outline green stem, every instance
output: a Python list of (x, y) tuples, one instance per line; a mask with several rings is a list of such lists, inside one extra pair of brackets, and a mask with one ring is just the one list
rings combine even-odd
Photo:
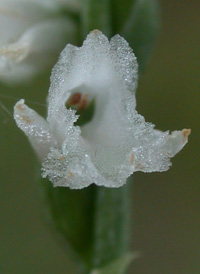
[(94, 237), (94, 247), (93, 268), (100, 268), (105, 265), (110, 263), (115, 260), (123, 256), (127, 253), (128, 245), (128, 232), (130, 212), (130, 185), (128, 182), (126, 185), (120, 188), (116, 189), (102, 187), (98, 187), (97, 191), (96, 202), (95, 218)]
[(111, 35), (111, 18), (110, 13), (111, 7), (110, 0), (85, 0), (84, 5), (84, 7), (82, 12), (83, 32), (84, 37), (91, 31), (95, 29), (98, 29), (102, 31), (106, 36), (110, 37)]

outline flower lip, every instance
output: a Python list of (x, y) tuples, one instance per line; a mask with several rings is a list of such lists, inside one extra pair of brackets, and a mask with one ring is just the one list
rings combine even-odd
[[(66, 46), (53, 70), (48, 100), (48, 115), (46, 123), (34, 113), (34, 125), (30, 133), (28, 122), (21, 122), (22, 112), (15, 110), (15, 118), (18, 125), (26, 134), (35, 148), (40, 147), (41, 141), (41, 131), (38, 135), (39, 128), (50, 135), (50, 141), (44, 151), (42, 168), (43, 176), (49, 178), (55, 186), (66, 186), (77, 189), (85, 187), (93, 183), (110, 187), (119, 187), (125, 184), (127, 178), (135, 171), (151, 172), (156, 171), (165, 171), (171, 166), (170, 158), (180, 151), (186, 143), (190, 130), (175, 131), (171, 133), (158, 131), (140, 115), (136, 112), (135, 90), (137, 86), (137, 61), (127, 42), (117, 34), (109, 41), (100, 31), (93, 31), (88, 36), (80, 49), (71, 45)], [(91, 119), (84, 124), (77, 126), (82, 114), (78, 117), (78, 110), (83, 110), (85, 114), (89, 112), (87, 108), (88, 98), (94, 98), (95, 104), (95, 110)], [(34, 112), (26, 106), (27, 116), (31, 120)], [(80, 107), (84, 98), (84, 108)]]

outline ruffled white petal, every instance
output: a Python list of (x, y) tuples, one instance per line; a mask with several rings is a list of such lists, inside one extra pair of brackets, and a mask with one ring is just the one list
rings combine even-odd
[(14, 118), (16, 122), (18, 127), (25, 133), (40, 159), (43, 160), (46, 156), (49, 151), (51, 146), (55, 147), (57, 143), (53, 136), (51, 134), (49, 130), (49, 126), (45, 119), (43, 118), (39, 115), (33, 110), (28, 107), (24, 104), (24, 100), (23, 99), (19, 101), (15, 104), (14, 111)]
[[(67, 186), (71, 188), (83, 188), (93, 183), (110, 187), (117, 187), (122, 186), (133, 172), (139, 170), (147, 172), (168, 170), (170, 163), (170, 157), (174, 156), (186, 143), (189, 131), (174, 132), (170, 135), (166, 132), (161, 132), (154, 129), (154, 125), (145, 122), (144, 118), (135, 111), (136, 104), (134, 94), (137, 83), (137, 64), (135, 56), (125, 40), (117, 35), (110, 42), (100, 31), (94, 31), (89, 35), (81, 48), (77, 48), (70, 45), (66, 47), (53, 71), (49, 96), (48, 122), (51, 130), (59, 143), (59, 149), (53, 147), (43, 163), (43, 176), (49, 178), (55, 186)], [(65, 104), (70, 95), (77, 92), (87, 93), (96, 100), (95, 114), (91, 122), (80, 128), (72, 124), (78, 119), (73, 110), (66, 109)]]

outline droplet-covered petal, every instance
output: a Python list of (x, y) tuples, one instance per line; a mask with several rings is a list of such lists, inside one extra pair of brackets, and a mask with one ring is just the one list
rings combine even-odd
[(181, 131), (174, 131), (170, 135), (168, 131), (166, 132), (162, 132), (155, 129), (141, 136), (138, 136), (139, 141), (139, 145), (134, 147), (132, 151), (132, 162), (134, 167), (134, 171), (153, 172), (157, 171), (159, 172), (168, 170), (171, 165), (170, 159), (178, 153), (188, 141), (188, 136), (190, 133), (190, 129), (185, 129)]
[(19, 101), (15, 104), (14, 111), (14, 118), (18, 126), (26, 135), (29, 139), (30, 142), (41, 160), (44, 159), (49, 151), (50, 147), (56, 145), (56, 142), (52, 135), (51, 135), (49, 130), (49, 126), (45, 119), (43, 118), (34, 111), (24, 104), (24, 100), (23, 99)]

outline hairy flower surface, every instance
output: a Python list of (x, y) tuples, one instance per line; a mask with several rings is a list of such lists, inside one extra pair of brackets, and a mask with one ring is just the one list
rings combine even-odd
[[(19, 128), (24, 131), (42, 161), (42, 171), (43, 177), (48, 177), (55, 186), (65, 186), (76, 189), (85, 187), (93, 183), (109, 187), (119, 187), (125, 184), (128, 177), (135, 171), (151, 172), (168, 170), (171, 164), (169, 159), (180, 151), (186, 143), (190, 130), (175, 131), (170, 134), (155, 129), (153, 124), (145, 122), (144, 118), (136, 112), (135, 90), (137, 86), (138, 70), (138, 64), (132, 50), (124, 39), (118, 35), (114, 36), (110, 41), (100, 32), (96, 30), (90, 33), (81, 48), (70, 45), (66, 46), (53, 70), (48, 99), (48, 112), (47, 121), (40, 116), (33, 110), (24, 104), (24, 100), (20, 100), (14, 107), (14, 117)], [(94, 112), (87, 122), (78, 127), (79, 118), (76, 113), (80, 110), (87, 113), (87, 106), (95, 101)]]
[(66, 38), (70, 37), (73, 42), (73, 36), (75, 32), (75, 26), (70, 20), (62, 17), (59, 13), (59, 7), (54, 0), (0, 0), (0, 21), (1, 25), (0, 34), (0, 81), (14, 82), (28, 79), (42, 69), (48, 65), (52, 65), (56, 60), (57, 54), (63, 49), (67, 42)]

